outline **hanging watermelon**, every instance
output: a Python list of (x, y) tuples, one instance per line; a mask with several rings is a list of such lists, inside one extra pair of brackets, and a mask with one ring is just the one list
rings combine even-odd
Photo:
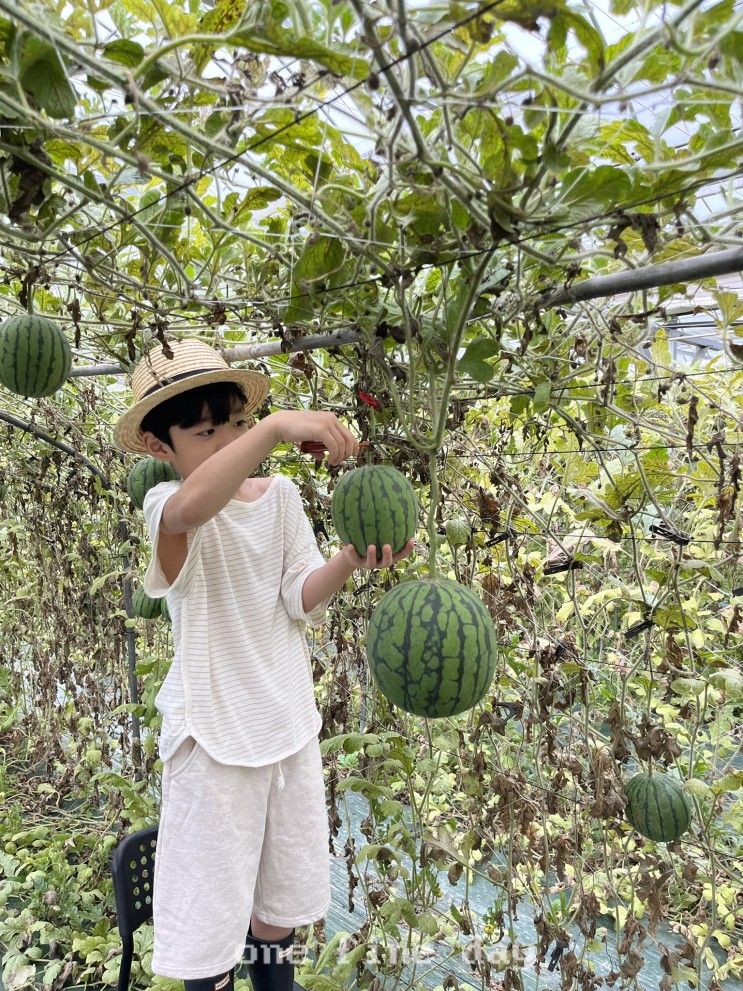
[(138, 508), (142, 508), (145, 496), (148, 490), (163, 481), (178, 480), (180, 476), (168, 462), (152, 457), (147, 457), (138, 461), (129, 474), (127, 484), (128, 493), (134, 505)]
[(627, 802), (625, 812), (628, 820), (641, 834), (657, 842), (670, 842), (676, 840), (688, 830), (691, 820), (691, 804), (680, 783), (667, 773), (655, 771), (651, 774), (641, 772), (632, 777), (625, 787)]
[(497, 647), (495, 630), (487, 608), (468, 588), (448, 579), (438, 578), (407, 581), (396, 586), (385, 594), (372, 614), (367, 633), (367, 651), (370, 670), (382, 694), (395, 705), (411, 713), (434, 718), (456, 714), (471, 708), (481, 700), (489, 689), (495, 670)]
[(334, 488), (331, 503), (331, 513), (334, 526), (342, 543), (352, 543), (359, 554), (366, 559), (368, 546), (375, 543), (377, 550), (377, 559), (381, 561), (383, 544), (391, 544), (393, 554), (402, 550), (415, 532), (419, 506), (413, 487), (407, 478), (394, 468), (383, 464), (357, 467), (341, 476)]
[(68, 379), (72, 364), (71, 348), (65, 336), (49, 318), (31, 314), (20, 314), (7, 319), (0, 327), (0, 383), (12, 392), (27, 397), (40, 397), (53, 395)]
[(142, 588), (138, 588), (134, 593), (133, 598), (133, 610), (135, 615), (141, 618), (148, 619), (152, 619), (161, 615), (162, 603), (162, 598), (153, 598), (147, 595)]

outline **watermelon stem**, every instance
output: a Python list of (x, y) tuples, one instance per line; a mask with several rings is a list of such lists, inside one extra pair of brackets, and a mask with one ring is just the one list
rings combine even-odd
[(495, 251), (494, 247), (484, 255), (477, 267), (461, 275), (457, 290), (456, 301), (452, 301), (452, 309), (456, 314), (453, 327), (448, 335), (445, 371), (440, 394), (433, 361), (429, 364), (430, 384), (429, 397), (433, 430), (431, 441), (425, 446), (429, 456), (430, 500), (428, 525), (429, 543), (429, 577), (437, 578), (436, 555), (438, 540), (435, 518), (440, 496), (437, 472), (437, 455), (441, 448), (446, 430), (449, 398), (457, 373), (456, 367), (459, 349), (470, 314), (478, 298), (484, 275)]
[(436, 511), (440, 498), (440, 488), (437, 475), (437, 454), (431, 450), (428, 457), (430, 481), (430, 500), (428, 524), (429, 545), (428, 574), (429, 578), (436, 579), (437, 575), (437, 565), (436, 558), (438, 539), (436, 521)]

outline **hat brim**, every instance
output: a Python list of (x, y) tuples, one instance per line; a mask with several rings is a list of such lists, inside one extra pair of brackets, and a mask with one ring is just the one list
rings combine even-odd
[(113, 427), (113, 440), (121, 450), (132, 453), (150, 454), (141, 439), (140, 425), (142, 420), (151, 410), (173, 396), (213, 382), (234, 382), (242, 387), (247, 399), (244, 411), (248, 414), (261, 405), (268, 394), (270, 383), (269, 377), (261, 373), (245, 369), (218, 369), (196, 374), (181, 381), (165, 386), (150, 396), (143, 398), (117, 420)]

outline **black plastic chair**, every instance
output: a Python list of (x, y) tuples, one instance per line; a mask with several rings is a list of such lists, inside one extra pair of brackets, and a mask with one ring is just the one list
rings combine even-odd
[(154, 863), (159, 826), (155, 824), (126, 837), (115, 849), (111, 861), (111, 867), (116, 905), (118, 928), (122, 939), (123, 951), (119, 974), (118, 991), (128, 991), (134, 947), (134, 932), (144, 922), (153, 917)]

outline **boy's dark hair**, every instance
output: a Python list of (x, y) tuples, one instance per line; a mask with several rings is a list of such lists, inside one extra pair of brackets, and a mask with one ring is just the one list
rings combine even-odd
[(190, 389), (171, 397), (149, 411), (140, 423), (142, 432), (150, 431), (161, 441), (175, 450), (170, 431), (171, 426), (176, 425), (182, 429), (187, 429), (195, 425), (202, 417), (202, 410), (206, 407), (214, 425), (218, 425), (227, 422), (232, 412), (238, 411), (247, 403), (247, 397), (240, 386), (233, 382), (214, 382)]

